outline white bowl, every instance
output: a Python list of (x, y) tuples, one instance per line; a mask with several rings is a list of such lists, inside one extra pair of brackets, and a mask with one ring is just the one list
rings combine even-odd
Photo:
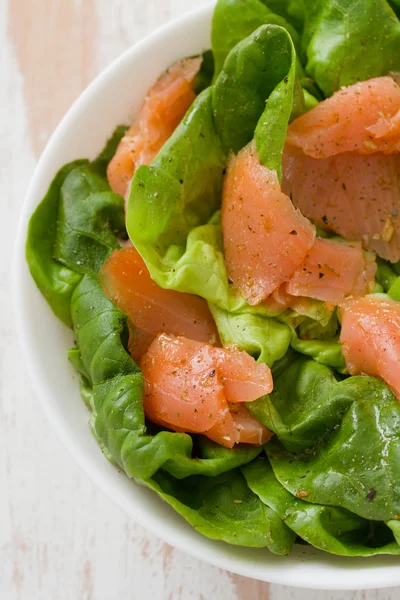
[(128, 123), (140, 106), (146, 91), (164, 69), (179, 58), (198, 53), (210, 47), (210, 27), (213, 5), (208, 5), (163, 27), (127, 51), (99, 76), (74, 104), (55, 131), (38, 164), (22, 212), (17, 241), (13, 285), (16, 325), (26, 364), (36, 392), (49, 419), (61, 439), (77, 462), (93, 481), (131, 517), (170, 544), (200, 559), (242, 575), (274, 583), (320, 589), (360, 589), (392, 586), (400, 584), (399, 558), (382, 556), (365, 559), (335, 557), (309, 547), (297, 546), (289, 557), (278, 557), (263, 549), (246, 549), (207, 539), (190, 526), (153, 492), (136, 484), (108, 463), (92, 435), (88, 425), (88, 412), (79, 394), (78, 383), (67, 361), (66, 350), (73, 344), (73, 333), (58, 321), (37, 289), (29, 273), (25, 258), (25, 241), (30, 215), (41, 200), (59, 167), (73, 159), (95, 157), (117, 124)]

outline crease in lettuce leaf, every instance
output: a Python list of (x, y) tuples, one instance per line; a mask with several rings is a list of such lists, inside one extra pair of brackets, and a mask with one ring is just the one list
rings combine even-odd
[(208, 49), (201, 54), (202, 61), (200, 69), (193, 81), (192, 84), (193, 89), (197, 95), (199, 94), (211, 85), (213, 79), (214, 71), (214, 57), (211, 49)]
[[(280, 316), (274, 318), (248, 313), (232, 313), (224, 310), (215, 305), (210, 303), (210, 309), (217, 326), (220, 338), (224, 346), (233, 345), (247, 352), (260, 362), (264, 362), (270, 366), (284, 357), (290, 345), (297, 352), (311, 357), (317, 362), (334, 368), (342, 373), (347, 373), (341, 345), (334, 333), (330, 338), (330, 324), (324, 328), (320, 323), (309, 318), (301, 324), (299, 330), (304, 325), (303, 332), (314, 330), (320, 334), (327, 337), (327, 339), (301, 339), (294, 328), (279, 319), (289, 320), (289, 317)], [(337, 322), (333, 325), (336, 334)], [(332, 321), (337, 320), (334, 314)]]
[(299, 325), (298, 332), (301, 339), (322, 340), (331, 340), (336, 338), (338, 332), (339, 326), (337, 311), (335, 308), (331, 313), (329, 320), (326, 323), (321, 320), (317, 321), (310, 318), (306, 319)]
[[(303, 27), (304, 15), (304, 6), (296, 0), (283, 1), (245, 0), (218, 0), (213, 17), (211, 37), (216, 66), (215, 73), (215, 79), (220, 75), (224, 68), (225, 61), (229, 53), (240, 43), (262, 25), (277, 25), (283, 28), (288, 32), (295, 49), (296, 73), (296, 78), (291, 119), (309, 110), (322, 99), (321, 92), (310, 77), (306, 77), (302, 64), (302, 47), (300, 35)], [(282, 49), (282, 54), (287, 52), (287, 49)]]
[(301, 33), (304, 25), (305, 15), (304, 0), (262, 0), (263, 4), (267, 6), (271, 11), (285, 18), (290, 23), (291, 23), (298, 33)]
[(311, 358), (318, 363), (335, 369), (340, 373), (347, 373), (347, 369), (342, 350), (342, 346), (337, 338), (329, 340), (313, 339), (305, 340), (298, 337), (295, 331), (293, 331), (291, 342), (291, 347), (296, 351)]
[(303, 308), (301, 313), (294, 309), (289, 308), (285, 311), (278, 314), (277, 319), (295, 329), (302, 326), (304, 324), (310, 324), (310, 322), (314, 322), (319, 323), (320, 327), (324, 328), (328, 327), (334, 313), (334, 306), (316, 299), (309, 298), (307, 306)]
[[(301, 87), (297, 85), (296, 76), (296, 53), (290, 35), (283, 36), (280, 29), (280, 35), (286, 44), (285, 55), (288, 60), (285, 66), (286, 73), (278, 81), (269, 96), (264, 111), (258, 121), (254, 133), (254, 138), (257, 151), (261, 164), (271, 170), (276, 172), (281, 183), (282, 177), (282, 156), (285, 144), (288, 124), (293, 110), (300, 115), (304, 110), (304, 99)], [(281, 69), (278, 76), (282, 75)]]
[(300, 324), (297, 329), (292, 328), (291, 347), (299, 353), (313, 358), (316, 362), (333, 368), (341, 373), (347, 373), (347, 369), (342, 351), (342, 346), (338, 337), (338, 332), (339, 324), (336, 310), (334, 310), (328, 322), (314, 320), (311, 318), (304, 319)]
[(187, 520), (199, 532), (213, 539), (222, 540), (228, 543), (241, 546), (260, 548), (266, 547), (272, 552), (279, 555), (289, 555), (296, 536), (285, 524), (279, 516), (267, 506), (249, 489), (243, 476), (237, 468), (214, 477), (193, 476), (180, 481), (159, 470), (153, 478), (145, 483)]
[(275, 319), (249, 313), (231, 313), (220, 308), (213, 304), (209, 304), (210, 309), (217, 326), (220, 338), (224, 346), (234, 345), (250, 354), (257, 360), (272, 366), (274, 362), (284, 357), (289, 347), (291, 340), (291, 331), (289, 327)]
[(265, 448), (276, 477), (287, 490), (295, 496), (300, 490), (308, 493), (304, 501), (344, 508), (364, 518), (380, 521), (387, 521), (400, 515), (400, 405), (388, 387), (378, 378), (363, 376), (354, 376), (341, 380), (329, 368), (308, 359), (298, 359), (276, 378), (273, 392), (263, 399), (263, 423), (277, 434)]
[(333, 554), (345, 556), (372, 556), (382, 554), (400, 554), (400, 529), (398, 521), (389, 521), (387, 525), (380, 522), (372, 522), (362, 518), (342, 508), (317, 504), (311, 504), (289, 493), (277, 480), (268, 460), (256, 460), (240, 469), (243, 474), (250, 489), (271, 509), (278, 515), (289, 528), (303, 540), (314, 547)]
[(396, 541), (400, 546), (400, 520), (398, 519), (393, 519), (388, 521), (387, 520), (386, 524), (391, 530), (392, 531)]

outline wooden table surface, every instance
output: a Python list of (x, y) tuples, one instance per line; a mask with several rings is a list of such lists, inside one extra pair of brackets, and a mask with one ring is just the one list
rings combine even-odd
[(32, 393), (13, 328), (10, 292), (9, 268), (17, 221), (29, 180), (48, 137), (72, 102), (92, 79), (99, 72), (126, 48), (166, 21), (206, 2), (206, 0), (0, 0), (0, 200), (1, 204), (0, 237), (2, 247), (0, 269), (0, 600), (165, 600), (307, 600), (395, 600), (400, 598), (400, 588), (365, 592), (317, 592), (267, 584), (231, 574), (194, 559), (172, 548), (130, 520), (99, 491), (78, 468), (53, 433)]

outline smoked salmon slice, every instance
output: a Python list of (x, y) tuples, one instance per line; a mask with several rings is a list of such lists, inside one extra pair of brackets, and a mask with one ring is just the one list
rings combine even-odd
[(340, 338), (343, 345), (343, 352), (348, 370), (351, 375), (364, 374), (382, 378), (391, 388), (396, 397), (400, 400), (400, 371), (399, 367), (400, 345), (400, 303), (388, 298), (371, 295), (363, 298), (351, 298), (347, 299), (341, 309), (342, 328)]
[(222, 210), (222, 227), (224, 242), (225, 260), (229, 276), (233, 284), (250, 305), (259, 304), (292, 275), (303, 261), (315, 238), (315, 228), (293, 205), (289, 198), (281, 190), (276, 173), (261, 165), (254, 144), (250, 143), (236, 155), (229, 159), (223, 187)]
[(167, 333), (184, 336), (200, 342), (216, 343), (219, 339), (215, 323), (205, 300), (197, 296), (161, 288), (153, 281), (143, 260), (134, 246), (120, 250), (115, 250), (103, 266), (100, 275), (101, 283), (106, 294), (121, 310), (127, 314), (130, 322), (130, 332), (129, 349), (134, 359), (138, 360), (156, 336), (161, 333)]
[(195, 99), (195, 93), (192, 86), (193, 81), (200, 68), (202, 60), (200, 57), (183, 59), (177, 62), (168, 69), (148, 92), (138, 117), (122, 139), (113, 158), (110, 162), (107, 171), (108, 181), (112, 191), (126, 198), (130, 182), (137, 168), (143, 164), (149, 164), (167, 140), (172, 134)]
[(360, 82), (338, 91), (331, 97), (321, 102), (311, 110), (297, 118), (288, 127), (287, 144), (301, 149), (306, 154), (315, 158), (324, 158), (345, 152), (354, 151), (361, 154), (380, 152), (391, 154), (400, 152), (400, 87), (392, 77), (386, 76)]
[[(231, 448), (238, 442), (263, 444), (272, 434), (248, 412), (242, 403), (238, 409), (236, 403), (250, 402), (272, 391), (272, 376), (267, 365), (258, 363), (250, 356), (235, 349), (219, 349), (207, 344), (181, 337), (169, 336), (161, 334), (153, 342), (140, 361), (140, 365), (145, 381), (144, 409), (148, 419), (176, 431), (183, 431), (191, 433), (202, 433), (223, 446)], [(230, 410), (233, 402), (235, 409)]]
[(310, 315), (315, 307), (314, 299), (310, 297), (296, 296), (289, 294), (286, 289), (286, 283), (283, 283), (262, 303), (270, 312), (281, 313), (290, 308), (297, 312), (299, 315), (308, 316)]
[(302, 265), (285, 285), (286, 292), (293, 296), (309, 297), (338, 305), (349, 295), (357, 295), (362, 296), (372, 292), (377, 265), (373, 254), (363, 252), (360, 243), (344, 243), (329, 239), (317, 238), (313, 246), (308, 252)]
[(273, 386), (271, 373), (269, 367), (263, 363), (257, 364), (252, 356), (246, 352), (233, 349), (214, 348), (212, 351), (216, 361), (217, 368), (220, 374), (224, 387), (224, 391), (227, 401), (234, 403), (239, 402), (249, 402), (266, 394), (268, 388), (270, 392)]
[(237, 435), (237, 443), (244, 443), (256, 445), (264, 445), (274, 434), (264, 426), (253, 416), (251, 414), (244, 404), (240, 403), (228, 403), (231, 417), (233, 421), (234, 430), (232, 434), (233, 439)]
[(366, 249), (375, 251), (381, 257), (392, 262), (398, 262), (400, 258), (400, 155), (385, 155), (380, 152), (366, 156), (351, 151), (324, 159), (316, 159), (306, 155), (297, 148), (286, 146), (284, 154), (283, 165), (284, 178), (282, 188), (291, 198), (295, 206), (299, 208), (304, 215), (325, 229), (333, 231), (345, 238), (360, 241)]

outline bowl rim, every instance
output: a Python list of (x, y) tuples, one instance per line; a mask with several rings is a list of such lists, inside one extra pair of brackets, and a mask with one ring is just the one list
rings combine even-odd
[[(23, 283), (26, 278), (25, 245), (26, 227), (33, 210), (40, 201), (36, 190), (43, 177), (46, 164), (53, 151), (60, 143), (64, 129), (73, 122), (82, 103), (95, 96), (97, 88), (121, 65), (135, 56), (146, 52), (158, 40), (172, 38), (184, 27), (206, 18), (210, 20), (215, 0), (170, 21), (130, 47), (106, 67), (77, 98), (60, 122), (51, 136), (35, 168), (20, 214), (12, 264), (12, 289), (14, 321), (18, 338), (34, 393), (58, 437), (79, 466), (97, 487), (135, 521), (172, 546), (212, 565), (244, 576), (272, 583), (312, 589), (339, 590), (354, 590), (390, 587), (400, 585), (400, 570), (396, 564), (382, 565), (382, 557), (358, 559), (347, 557), (345, 565), (341, 565), (329, 575), (322, 571), (313, 573), (313, 568), (305, 563), (304, 557), (295, 560), (295, 565), (284, 565), (285, 557), (280, 557), (279, 563), (283, 563), (283, 568), (277, 568), (276, 559), (260, 568), (243, 560), (238, 552), (230, 551), (230, 546), (222, 542), (214, 542), (223, 552), (209, 553), (205, 545), (184, 538), (163, 520), (154, 518), (154, 514), (147, 509), (125, 501), (121, 494), (117, 494), (112, 484), (108, 484), (103, 472), (80, 453), (66, 426), (58, 416), (52, 404), (53, 393), (40, 378), (35, 365), (34, 340), (25, 334), (30, 318), (25, 309), (23, 294)], [(323, 562), (332, 562), (332, 555), (323, 553)], [(338, 583), (338, 574), (344, 575), (345, 584)], [(203, 536), (193, 529), (198, 539)], [(362, 575), (360, 582), (356, 575)], [(50, 183), (46, 177), (46, 187)], [(371, 565), (371, 560), (377, 564)]]

